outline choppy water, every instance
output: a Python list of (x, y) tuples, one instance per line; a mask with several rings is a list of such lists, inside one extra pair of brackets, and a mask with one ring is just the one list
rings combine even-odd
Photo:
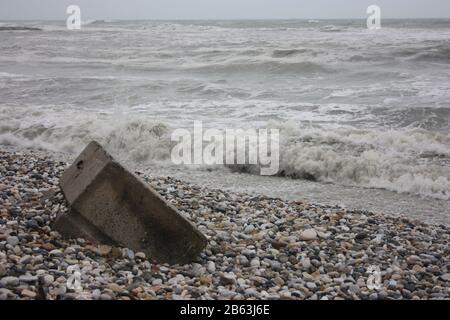
[[(0, 144), (40, 148), (76, 154), (90, 139), (97, 139), (131, 165), (174, 174), (178, 173), (200, 183), (214, 182), (222, 187), (279, 193), (287, 197), (317, 200), (323, 202), (338, 200), (348, 206), (365, 207), (399, 213), (430, 216), (437, 221), (450, 220), (450, 87), (450, 20), (384, 20), (382, 29), (376, 32), (365, 29), (365, 21), (262, 21), (145, 21), (135, 22), (93, 21), (84, 24), (81, 32), (67, 31), (63, 22), (2, 22), (0, 26), (23, 25), (42, 28), (42, 31), (0, 31)], [(202, 120), (206, 127), (229, 128), (269, 127), (282, 129), (280, 176), (288, 178), (266, 178), (243, 176), (236, 180), (227, 168), (212, 168), (213, 172), (175, 168), (170, 161), (170, 131), (180, 127), (192, 128), (194, 120)]]

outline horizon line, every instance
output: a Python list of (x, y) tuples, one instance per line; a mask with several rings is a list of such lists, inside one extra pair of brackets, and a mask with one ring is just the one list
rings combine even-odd
[[(157, 18), (159, 19), (151, 18), (144, 18), (140, 19), (134, 18), (111, 18), (95, 19), (97, 18), (82, 20), (83, 21), (103, 21), (107, 20), (114, 21), (273, 21), (314, 20), (365, 20), (368, 18), (357, 17), (359, 18), (317, 18), (311, 17), (313, 18)], [(411, 17), (407, 18), (391, 17), (384, 17), (383, 20), (450, 20), (450, 17)], [(0, 19), (0, 21), (66, 21), (66, 19)]]

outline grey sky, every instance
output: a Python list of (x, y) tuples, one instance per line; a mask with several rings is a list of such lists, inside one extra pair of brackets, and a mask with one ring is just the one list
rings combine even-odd
[(366, 18), (365, 9), (372, 4), (380, 5), (383, 18), (450, 18), (450, 0), (444, 0), (289, 0), (0, 0), (0, 20), (65, 20), (67, 16), (65, 11), (67, 6), (71, 4), (76, 4), (80, 6), (82, 11), (82, 20), (105, 19), (258, 19), (271, 18), (275, 19), (294, 18)]

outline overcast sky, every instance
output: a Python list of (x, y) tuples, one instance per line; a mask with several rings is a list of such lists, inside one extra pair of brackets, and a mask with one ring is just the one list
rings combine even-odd
[(81, 6), (82, 20), (107, 19), (259, 19), (270, 18), (275, 19), (296, 18), (366, 18), (366, 8), (373, 3), (381, 6), (383, 18), (450, 18), (450, 0), (444, 0), (306, 0), (0, 0), (0, 20), (66, 20), (66, 7), (72, 3)]

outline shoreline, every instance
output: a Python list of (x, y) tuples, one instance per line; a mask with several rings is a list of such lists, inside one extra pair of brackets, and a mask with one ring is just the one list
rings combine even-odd
[[(231, 171), (224, 167), (218, 170), (196, 169), (180, 166), (173, 167), (155, 163), (151, 164), (130, 162), (117, 156), (118, 160), (133, 171), (138, 171), (145, 175), (155, 177), (170, 177), (184, 182), (202, 186), (212, 190), (217, 189), (229, 192), (236, 192), (280, 198), (285, 201), (303, 201), (324, 206), (338, 206), (350, 210), (361, 210), (418, 220), (435, 225), (443, 224), (450, 227), (450, 217), (445, 213), (450, 212), (450, 200), (444, 200), (420, 196), (407, 193), (400, 193), (384, 189), (341, 185), (283, 177), (271, 176), (262, 176)], [(23, 152), (36, 154), (43, 157), (48, 156), (55, 160), (71, 163), (75, 159), (77, 154), (59, 151), (9, 145), (0, 145), (0, 149), (10, 152)], [(115, 154), (114, 150), (110, 150), (111, 154)]]
[[(288, 201), (260, 195), (238, 193), (200, 187), (168, 177), (163, 178), (140, 176), (175, 206), (208, 237), (208, 246), (195, 263), (183, 266), (160, 265), (146, 260), (145, 255), (123, 248), (95, 247), (83, 240), (64, 240), (51, 229), (51, 224), (58, 213), (68, 209), (58, 186), (58, 178), (67, 165), (58, 157), (46, 152), (0, 147), (0, 299), (284, 299), (450, 299), (450, 228), (442, 225), (434, 225), (407, 218), (296, 201)], [(82, 290), (78, 292), (67, 287), (71, 267), (80, 269)], [(381, 276), (380, 290), (370, 288), (371, 267), (379, 268)]]

